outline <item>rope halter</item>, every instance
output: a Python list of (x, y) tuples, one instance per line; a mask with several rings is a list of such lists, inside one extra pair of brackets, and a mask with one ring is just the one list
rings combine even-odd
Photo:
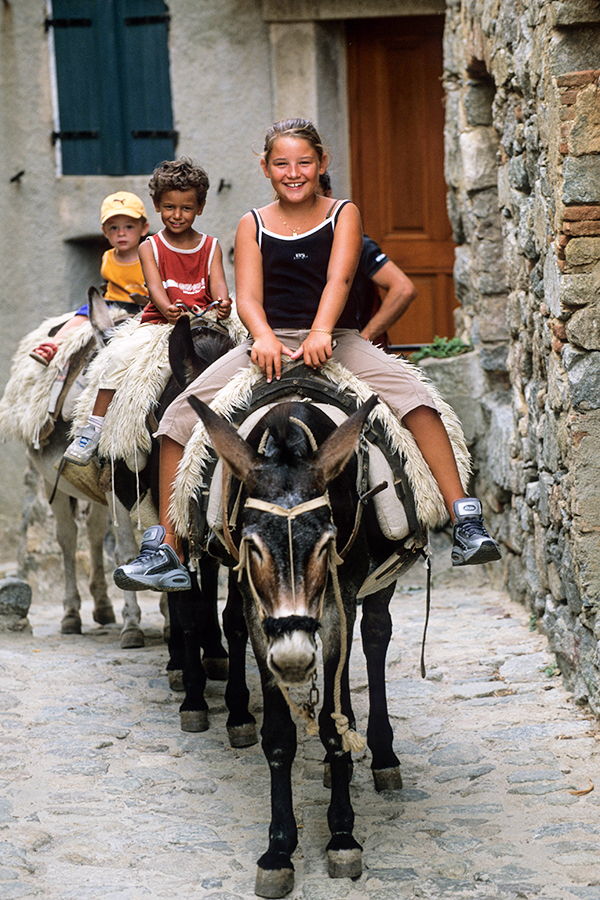
[[(348, 648), (346, 616), (340, 589), (337, 568), (344, 562), (336, 550), (334, 534), (328, 542), (327, 565), (332, 581), (340, 625), (340, 656), (334, 678), (334, 710), (331, 714), (345, 751), (363, 751), (366, 739), (350, 728), (348, 719), (341, 711), (341, 685), (342, 673), (347, 660)], [(327, 493), (304, 502), (290, 508), (286, 508), (274, 503), (250, 497), (245, 501), (244, 508), (256, 510), (288, 519), (288, 545), (293, 604), (296, 608), (295, 579), (293, 545), (293, 522), (299, 516), (325, 506), (329, 508), (332, 522), (333, 516), (329, 497)], [(240, 581), (245, 570), (260, 621), (264, 621), (266, 615), (262, 602), (252, 578), (249, 554), (249, 537), (242, 537), (239, 548), (239, 561), (234, 570), (238, 572)], [(290, 696), (288, 688), (278, 682), (279, 687), (291, 710), (307, 721), (307, 734), (316, 734), (316, 724), (313, 702), (298, 708)], [(318, 447), (312, 433), (304, 423), (294, 417), (289, 418), (305, 431), (314, 450)], [(318, 609), (317, 618), (321, 618), (327, 583), (325, 579)], [(264, 435), (261, 447), (267, 442)]]

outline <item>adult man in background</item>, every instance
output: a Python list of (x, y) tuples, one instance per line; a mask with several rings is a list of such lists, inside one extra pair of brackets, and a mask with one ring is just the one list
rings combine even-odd
[[(387, 330), (401, 317), (417, 295), (415, 286), (400, 268), (394, 264), (374, 241), (366, 235), (363, 235), (363, 248), (350, 294), (356, 301), (359, 312), (359, 321), (360, 333), (365, 339), (386, 349), (388, 345)], [(325, 196), (331, 196), (331, 184), (329, 175), (326, 171), (320, 178), (321, 193)]]

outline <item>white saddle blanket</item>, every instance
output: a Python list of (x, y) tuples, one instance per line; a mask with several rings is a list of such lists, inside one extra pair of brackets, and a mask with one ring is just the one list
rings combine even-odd
[[(405, 509), (399, 498), (394, 486), (395, 479), (390, 465), (382, 451), (375, 444), (369, 443), (369, 455), (368, 486), (369, 490), (385, 482), (387, 486), (373, 497), (374, 507), (383, 536), (392, 541), (401, 541), (409, 535), (410, 529)], [(207, 514), (207, 523), (215, 532), (223, 532), (223, 463), (219, 458), (211, 481)], [(255, 426), (275, 403), (271, 403), (261, 407), (250, 414), (243, 422), (238, 430), (239, 435), (246, 438)], [(333, 405), (318, 403), (312, 403), (326, 414), (336, 425), (340, 425), (349, 417), (344, 411)], [(302, 399), (288, 396), (286, 400)]]
[[(99, 446), (99, 455), (110, 459), (137, 460), (139, 450), (146, 455), (151, 451), (152, 438), (147, 425), (148, 416), (157, 406), (170, 374), (168, 355), (169, 339), (174, 326), (166, 324), (143, 326), (153, 331), (147, 351), (137, 357), (128, 368), (126, 379), (119, 387), (107, 411), (102, 428)], [(88, 386), (77, 402), (73, 424), (73, 431), (85, 426), (92, 411), (100, 380), (105, 368), (105, 351), (101, 351), (90, 366), (88, 373)], [(240, 343), (247, 334), (236, 314), (220, 322), (228, 328), (233, 343)], [(138, 323), (128, 323), (117, 331), (112, 341), (126, 340)], [(206, 321), (216, 320), (216, 312), (211, 311), (205, 316)]]
[[(9, 379), (0, 402), (0, 434), (2, 440), (15, 439), (35, 447), (39, 447), (39, 436), (48, 426), (52, 426), (52, 398), (57, 382), (72, 356), (81, 350), (93, 337), (92, 326), (87, 322), (68, 332), (58, 345), (57, 353), (46, 368), (28, 355), (30, 351), (46, 340), (53, 341), (48, 332), (58, 328), (73, 316), (71, 312), (47, 319), (36, 329), (25, 336), (20, 342), (13, 358)], [(122, 310), (116, 310), (114, 314), (122, 315)]]
[[(382, 425), (391, 454), (398, 454), (403, 458), (407, 477), (415, 498), (418, 520), (427, 528), (436, 527), (444, 523), (448, 515), (441, 492), (412, 435), (381, 399), (370, 415)], [(183, 538), (187, 536), (189, 520), (189, 500), (197, 488), (207, 489), (204, 483), (204, 471), (211, 454), (211, 446), (202, 422), (199, 420), (186, 446), (174, 485), (170, 514), (176, 530)], [(455, 413), (417, 366), (401, 361), (426, 385), (434, 400), (453, 447), (461, 480), (466, 492), (471, 468), (470, 457), (460, 423)], [(239, 372), (216, 396), (210, 408), (228, 419), (237, 411), (249, 406), (253, 387), (262, 377), (258, 367), (251, 366)], [(342, 393), (350, 392), (356, 396), (359, 402), (364, 402), (373, 394), (368, 386), (337, 362), (329, 360), (320, 373)], [(397, 510), (393, 509), (389, 516), (388, 529), (395, 534), (397, 527), (394, 522)], [(378, 478), (374, 464), (373, 485), (385, 480), (392, 484), (394, 478)]]

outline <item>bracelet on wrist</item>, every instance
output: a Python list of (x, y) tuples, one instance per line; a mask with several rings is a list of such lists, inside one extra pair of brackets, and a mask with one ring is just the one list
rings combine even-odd
[(312, 328), (311, 327), (310, 332), (316, 332), (328, 334), (330, 337), (332, 333), (332, 332), (328, 330), (320, 328)]

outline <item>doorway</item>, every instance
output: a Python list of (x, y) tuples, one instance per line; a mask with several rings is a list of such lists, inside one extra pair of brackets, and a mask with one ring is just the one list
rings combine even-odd
[(446, 185), (444, 179), (444, 127), (443, 54), (442, 45), (444, 17), (434, 15), (350, 21), (347, 25), (349, 108), (353, 198), (361, 212), (364, 230), (411, 279), (417, 288), (418, 296), (405, 314), (389, 331), (390, 345), (407, 347), (430, 343), (436, 335), (449, 337), (454, 334), (453, 310), (457, 307), (453, 282), (454, 246), (446, 206)]

